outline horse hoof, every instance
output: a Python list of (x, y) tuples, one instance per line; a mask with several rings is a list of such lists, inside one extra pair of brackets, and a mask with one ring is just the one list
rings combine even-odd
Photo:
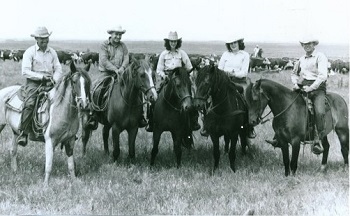
[(325, 165), (321, 165), (321, 169), (320, 167), (321, 172), (326, 173), (327, 171), (327, 166)]

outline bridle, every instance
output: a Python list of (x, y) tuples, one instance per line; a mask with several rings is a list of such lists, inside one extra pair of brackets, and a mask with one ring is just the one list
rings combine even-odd
[[(297, 96), (293, 99), (293, 100), (287, 107), (277, 114), (272, 117), (268, 119), (264, 119), (272, 113), (271, 109), (265, 116), (261, 116), (264, 110), (263, 108), (262, 110), (262, 104), (261, 95), (263, 95), (266, 99), (268, 102), (266, 103), (269, 103), (270, 99), (266, 93), (265, 93), (261, 87), (260, 85), (259, 87), (259, 91), (258, 95), (260, 96), (252, 95), (253, 101), (259, 100), (259, 107), (258, 107), (261, 114), (260, 115), (258, 118), (260, 124), (263, 124), (278, 117), (287, 111), (294, 103), (301, 93), (302, 92), (298, 92)], [(254, 91), (253, 88), (252, 91)]]
[[(173, 91), (176, 95), (179, 100), (179, 101), (181, 105), (183, 101), (187, 98), (191, 98), (192, 96), (189, 94), (186, 95), (181, 98), (177, 91), (174, 91), (174, 90), (175, 86), (174, 81), (177, 77), (178, 76), (174, 76), (168, 81), (171, 82), (172, 82), (172, 86), (170, 94), (171, 96)], [(165, 97), (165, 92), (163, 95), (164, 102), (165, 100), (170, 106), (171, 107), (175, 110), (179, 112), (181, 111), (181, 108), (174, 107), (176, 106), (174, 105)]]

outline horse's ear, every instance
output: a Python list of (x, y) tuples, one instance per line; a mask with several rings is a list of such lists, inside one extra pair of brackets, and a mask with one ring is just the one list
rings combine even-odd
[(88, 72), (90, 68), (91, 64), (90, 60), (88, 63), (84, 68), (84, 70)]
[(75, 73), (77, 71), (76, 67), (74, 63), (74, 61), (71, 61), (70, 65), (70, 69), (71, 73)]

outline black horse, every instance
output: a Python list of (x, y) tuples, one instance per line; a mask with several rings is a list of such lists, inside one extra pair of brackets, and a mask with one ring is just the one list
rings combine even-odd
[(188, 73), (185, 68), (181, 67), (173, 70), (169, 77), (168, 81), (160, 90), (158, 98), (154, 104), (153, 117), (153, 146), (151, 156), (151, 165), (154, 165), (155, 158), (158, 153), (159, 142), (161, 135), (164, 131), (170, 131), (172, 136), (177, 165), (178, 168), (181, 165), (182, 145), (184, 137), (191, 133), (190, 124), (190, 116), (192, 107), (191, 86), (191, 82)]
[(240, 135), (243, 153), (244, 151), (244, 154), (247, 146), (247, 132), (245, 128), (247, 124), (247, 110), (243, 96), (239, 93), (238, 88), (230, 79), (225, 72), (220, 70), (212, 64), (199, 69), (195, 82), (197, 91), (194, 97), (194, 106), (198, 109), (202, 109), (204, 108), (209, 97), (210, 96), (212, 100), (212, 104), (204, 118), (204, 126), (209, 133), (213, 144), (214, 166), (214, 170), (218, 167), (220, 155), (219, 144), (219, 138), (224, 135), (226, 144), (225, 148), (228, 148), (228, 141), (231, 140), (231, 145), (229, 151), (230, 166), (233, 171), (235, 171), (236, 146), (238, 138), (238, 135)]
[[(300, 148), (300, 142), (305, 141), (308, 137), (308, 109), (305, 102), (300, 93), (295, 92), (280, 84), (267, 79), (260, 79), (254, 85), (250, 84), (246, 91), (246, 97), (249, 107), (249, 113), (250, 123), (254, 125), (258, 124), (262, 120), (261, 116), (267, 105), (269, 106), (274, 116), (272, 125), (275, 132), (275, 136), (282, 150), (286, 176), (290, 175), (290, 169), (294, 175), (297, 169), (297, 164)], [(333, 129), (338, 136), (341, 146), (341, 150), (345, 164), (348, 165), (349, 143), (348, 110), (347, 105), (343, 98), (339, 95), (334, 93), (328, 93), (327, 97), (330, 107), (326, 113), (325, 122), (326, 134), (330, 133)], [(324, 149), (322, 160), (322, 165), (321, 169), (325, 170), (327, 162), (329, 150), (329, 143), (326, 135), (322, 142)], [(292, 145), (292, 158), (290, 162), (288, 143)]]

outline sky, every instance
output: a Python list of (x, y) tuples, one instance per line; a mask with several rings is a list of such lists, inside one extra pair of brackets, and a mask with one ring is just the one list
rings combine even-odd
[(103, 40), (108, 38), (107, 30), (120, 24), (127, 31), (123, 36), (123, 40), (162, 40), (167, 37), (169, 31), (177, 31), (182, 40), (195, 41), (223, 41), (230, 37), (243, 37), (246, 41), (269, 42), (295, 42), (307, 35), (313, 36), (326, 43), (344, 43), (349, 44), (350, 30), (349, 0), (92, 0), (8, 0), (1, 3), (1, 11), (2, 21), (0, 29), (0, 39), (12, 39), (16, 40), (31, 39), (30, 34), (39, 26), (46, 26), (52, 33), (50, 40)]

